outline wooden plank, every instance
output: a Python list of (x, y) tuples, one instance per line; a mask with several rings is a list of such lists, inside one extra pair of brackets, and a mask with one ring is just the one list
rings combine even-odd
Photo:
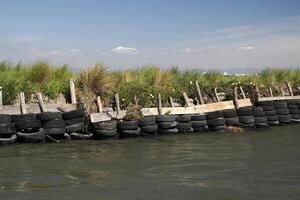
[(272, 88), (270, 86), (269, 88), (270, 96), (273, 97), (274, 97)]
[(69, 84), (70, 84), (70, 88), (71, 102), (72, 104), (76, 104), (77, 103), (76, 96), (75, 87), (74, 80), (72, 79), (70, 79)]
[(157, 109), (158, 115), (162, 115), (162, 106), (161, 95), (159, 92), (158, 97), (157, 102), (158, 100), (157, 105), (158, 105)]
[(103, 112), (103, 108), (100, 96), (97, 96), (97, 104), (98, 112), (101, 113)]
[(244, 91), (241, 85), (240, 87), (239, 87), (243, 97), (243, 99), (246, 99), (246, 96)]
[(236, 101), (235, 100), (236, 109), (243, 107), (246, 107), (253, 106), (251, 100), (248, 98), (244, 99), (240, 99)]
[(237, 101), (238, 100), (238, 96), (237, 87), (235, 87), (233, 88), (234, 92), (234, 100)]
[(174, 102), (172, 97), (169, 97), (169, 102), (171, 107), (175, 107)]
[[(101, 113), (96, 113), (90, 114), (90, 119), (91, 123), (94, 123), (104, 121), (108, 121), (114, 119), (121, 119), (125, 117), (126, 113), (126, 111), (125, 110), (121, 110), (117, 115), (117, 112), (115, 111), (104, 113), (105, 112)], [(156, 109), (155, 107), (154, 109)]]
[(214, 92), (217, 102), (221, 101), (220, 100), (218, 95), (217, 88), (214, 88)]
[[(76, 105), (72, 104), (45, 104), (45, 106), (48, 112), (58, 112), (61, 111), (57, 108), (61, 107), (65, 112), (69, 111), (74, 110), (76, 109)], [(3, 109), (1, 111), (0, 109), (0, 114), (21, 114), (20, 105), (21, 104), (17, 104), (15, 105), (3, 105)], [(26, 107), (27, 113), (39, 113), (41, 112), (40, 107), (38, 104), (26, 104)]]
[(290, 94), (290, 96), (294, 96), (292, 88), (290, 83), (288, 82), (286, 83)]
[(300, 96), (283, 96), (278, 97), (262, 97), (258, 98), (258, 101), (273, 101), (277, 100), (275, 101), (279, 100), (277, 101), (282, 100), (300, 100)]
[(47, 110), (43, 100), (42, 95), (41, 93), (37, 93), (36, 96), (37, 96), (41, 111), (42, 112), (47, 112)]
[(27, 113), (25, 101), (25, 96), (24, 92), (20, 92), (20, 102), (21, 114), (26, 114)]
[(194, 105), (189, 102), (189, 99), (186, 93), (187, 92), (183, 92), (184, 102), (185, 100), (185, 104), (188, 108), (189, 107)]
[(116, 109), (117, 115), (119, 113), (121, 109), (120, 106), (119, 94), (117, 93), (116, 92), (115, 97)]
[(204, 103), (201, 91), (199, 84), (199, 82), (197, 81), (195, 81), (197, 93), (199, 100), (201, 105), (204, 104)]
[(3, 98), (2, 93), (2, 87), (0, 85), (0, 110), (2, 110), (3, 103), (3, 99), (1, 98)]

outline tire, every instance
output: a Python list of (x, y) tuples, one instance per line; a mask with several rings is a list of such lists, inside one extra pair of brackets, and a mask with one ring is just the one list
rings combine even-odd
[(57, 119), (62, 119), (62, 114), (59, 112), (46, 112), (42, 113), (36, 114), (37, 119), (38, 119), (44, 123), (45, 122), (46, 122)]
[(277, 115), (288, 115), (289, 114), (289, 110), (287, 109), (277, 109), (276, 111)]
[(194, 132), (199, 133), (207, 132), (209, 130), (208, 126), (203, 126), (205, 127), (193, 128), (193, 130)]
[(25, 132), (33, 130), (37, 130), (41, 128), (42, 126), (40, 121), (36, 119), (34, 120), (29, 120), (21, 121), (17, 123), (16, 124), (16, 129), (20, 131), (25, 131)]
[(262, 123), (263, 123), (267, 124), (267, 120), (266, 117), (254, 117), (254, 120), (255, 124)]
[(219, 126), (209, 127), (210, 132), (211, 131), (215, 131), (220, 132), (221, 131), (225, 131), (226, 127), (224, 124), (223, 126)]
[(171, 129), (158, 129), (159, 134), (167, 135), (172, 134), (177, 134), (178, 133), (178, 129), (177, 128), (173, 128)]
[(10, 137), (14, 134), (16, 134), (16, 128), (14, 123), (9, 123), (11, 124), (0, 124), (0, 137)]
[(264, 101), (260, 102), (257, 102), (257, 105), (262, 106), (273, 106), (274, 104), (274, 102), (272, 101)]
[(247, 124), (245, 125), (254, 124), (254, 117), (252, 116), (240, 116), (239, 118), (239, 122), (242, 124)]
[(207, 120), (207, 123), (209, 127), (214, 127), (221, 126), (225, 125), (225, 118), (223, 117), (218, 117), (220, 118), (210, 119), (212, 120)]
[(43, 128), (45, 129), (52, 128), (58, 128), (65, 127), (65, 121), (64, 121), (61, 119), (54, 119), (56, 120), (52, 120), (47, 122), (43, 124)]
[(300, 119), (300, 115), (298, 114), (291, 114), (291, 118), (295, 120), (296, 120)]
[(117, 128), (120, 130), (136, 130), (138, 127), (138, 121), (118, 121), (117, 124)]
[(297, 101), (295, 100), (288, 100), (287, 103), (287, 105), (296, 105), (297, 103)]
[(265, 115), (268, 116), (272, 116), (276, 115), (276, 110), (271, 110), (273, 111), (265, 111)]
[(263, 111), (263, 107), (259, 106), (255, 107), (253, 107), (253, 112), (258, 111)]
[(176, 121), (176, 116), (172, 115), (159, 115), (161, 116), (157, 116), (156, 120), (158, 123), (161, 122), (172, 122)]
[(277, 109), (282, 109), (287, 107), (287, 102), (281, 101), (279, 102), (274, 102), (274, 107)]
[(257, 110), (253, 112), (253, 116), (256, 117), (265, 117), (265, 113), (266, 112)]
[(68, 120), (76, 118), (84, 117), (84, 113), (83, 109), (79, 109), (75, 110), (63, 113), (62, 115), (64, 120)]
[(239, 126), (240, 125), (239, 118), (237, 117), (234, 117), (230, 118), (225, 118), (225, 122), (226, 126)]
[(278, 116), (277, 115), (274, 115), (270, 116), (266, 116), (267, 121), (269, 122), (273, 122), (278, 121)]
[(204, 115), (192, 115), (191, 117), (191, 121), (206, 121), (206, 116)]
[(94, 138), (97, 139), (108, 139), (117, 138), (119, 135), (118, 131), (116, 130), (118, 129), (114, 129), (110, 130), (96, 130), (92, 133), (94, 133)]
[(266, 123), (255, 123), (255, 128), (269, 128), (270, 126)]
[(190, 130), (192, 127), (191, 123), (189, 122), (184, 123), (180, 122), (177, 123), (177, 128), (179, 131), (186, 130)]
[(12, 122), (16, 123), (23, 122), (29, 120), (36, 120), (36, 118), (35, 114), (22, 114), (20, 115), (14, 115), (10, 116), (12, 117)]
[(64, 135), (66, 132), (66, 128), (64, 127), (60, 127), (62, 128), (55, 128), (43, 129), (45, 130), (45, 134), (48, 135), (53, 135), (51, 136), (56, 135)]
[(291, 123), (291, 115), (278, 115), (279, 122), (282, 123), (287, 124)]
[(238, 116), (253, 116), (253, 109), (249, 107), (245, 107), (243, 108), (239, 108), (237, 111)]
[(300, 111), (298, 110), (291, 110), (290, 108), (289, 113), (290, 114), (300, 114)]
[(205, 120), (201, 121), (191, 121), (191, 124), (193, 128), (200, 128), (206, 126), (207, 126), (207, 121)]
[(95, 131), (96, 130), (113, 130), (117, 129), (117, 121), (103, 121), (105, 122), (101, 122), (93, 123), (92, 125)]
[(178, 127), (177, 126), (177, 122), (175, 121), (173, 122), (159, 122), (158, 125), (159, 129), (170, 129)]
[(141, 131), (147, 133), (156, 133), (158, 130), (158, 125), (154, 124), (156, 125), (152, 125), (146, 126), (141, 127)]
[(93, 134), (87, 134), (75, 133), (71, 133), (70, 136), (72, 139), (73, 140), (88, 140), (93, 138)]
[(82, 117), (78, 117), (80, 118), (76, 118), (68, 120), (65, 121), (65, 125), (67, 126), (80, 123), (84, 122), (84, 118)]
[(263, 106), (263, 111), (271, 111), (275, 110), (275, 107), (273, 106)]
[(124, 130), (124, 129), (120, 131), (120, 137), (123, 138), (134, 138), (140, 136), (141, 132), (141, 130), (138, 126), (138, 128), (134, 130)]
[(296, 105), (288, 105), (288, 109), (293, 110), (298, 110), (298, 106)]
[(191, 121), (191, 115), (180, 115), (176, 117), (176, 121), (182, 123), (186, 123)]
[(0, 138), (0, 144), (5, 145), (11, 144), (16, 142), (17, 141), (17, 137), (16, 134), (11, 135), (10, 137), (6, 138)]
[(223, 112), (221, 111), (213, 111), (215, 112), (211, 112), (207, 113), (206, 118), (208, 120), (210, 120), (218, 118), (223, 117)]
[(151, 126), (156, 124), (156, 117), (154, 116), (148, 116), (146, 117), (142, 118), (144, 119), (139, 120), (139, 126), (142, 127), (147, 126)]
[(233, 118), (237, 116), (237, 111), (234, 109), (226, 109), (228, 110), (223, 110), (224, 119), (225, 118)]
[(66, 127), (66, 133), (79, 133), (83, 132), (85, 127), (84, 123), (77, 123), (79, 124), (75, 124), (67, 126)]
[(43, 128), (41, 128), (37, 131), (32, 133), (27, 133), (17, 132), (17, 137), (20, 142), (29, 143), (40, 143), (45, 142), (45, 132)]
[(8, 124), (12, 123), (12, 120), (11, 115), (5, 114), (0, 114), (0, 124)]

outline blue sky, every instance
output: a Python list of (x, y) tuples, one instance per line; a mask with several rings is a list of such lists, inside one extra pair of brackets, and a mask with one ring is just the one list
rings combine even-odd
[(102, 62), (110, 68), (118, 69), (151, 64), (166, 67), (177, 65), (183, 68), (218, 69), (243, 68), (281, 67), (299, 67), (300, 59), (300, 0), (217, 0), (197, 1), (189, 0), (139, 1), (133, 0), (129, 1), (99, 0), (63, 1), (53, 0), (49, 1), (37, 0), (1, 0), (0, 5), (0, 59), (13, 61), (32, 62), (39, 59), (47, 60), (54, 64), (62, 64), (66, 63), (75, 68), (81, 68), (98, 61)]

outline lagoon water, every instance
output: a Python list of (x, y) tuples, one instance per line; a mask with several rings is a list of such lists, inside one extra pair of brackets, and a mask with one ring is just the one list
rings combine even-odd
[(13, 200), (17, 199), (28, 200), (84, 200), (148, 200), (152, 199), (177, 200), (200, 200), (210, 199), (235, 200), (300, 199), (300, 125), (294, 125), (282, 127), (277, 127), (266, 130), (250, 131), (243, 135), (229, 134), (201, 134), (160, 136), (153, 138), (144, 138), (101, 141), (73, 141), (69, 143), (60, 144), (27, 145), (23, 144), (4, 147), (0, 147), (0, 200)]

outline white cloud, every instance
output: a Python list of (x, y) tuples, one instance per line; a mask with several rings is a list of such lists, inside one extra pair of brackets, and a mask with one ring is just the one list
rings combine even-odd
[(253, 46), (242, 46), (238, 48), (237, 51), (252, 51), (256, 48)]
[(138, 53), (138, 50), (134, 48), (130, 47), (124, 47), (121, 46), (114, 48), (110, 51), (117, 54), (134, 54)]
[(30, 43), (37, 42), (41, 40), (41, 38), (36, 36), (17, 36), (19, 37), (15, 37), (8, 39), (9, 42), (15, 44), (21, 44)]
[(218, 30), (214, 31), (214, 33), (223, 33), (221, 34), (227, 33), (225, 34), (229, 33), (233, 33), (242, 31), (250, 28), (250, 26), (240, 26), (236, 27), (232, 27)]
[(191, 49), (190, 48), (186, 48), (180, 51), (183, 53), (190, 53), (191, 51)]
[(80, 49), (78, 48), (72, 48), (74, 49), (70, 49), (69, 52), (76, 55), (80, 54)]

